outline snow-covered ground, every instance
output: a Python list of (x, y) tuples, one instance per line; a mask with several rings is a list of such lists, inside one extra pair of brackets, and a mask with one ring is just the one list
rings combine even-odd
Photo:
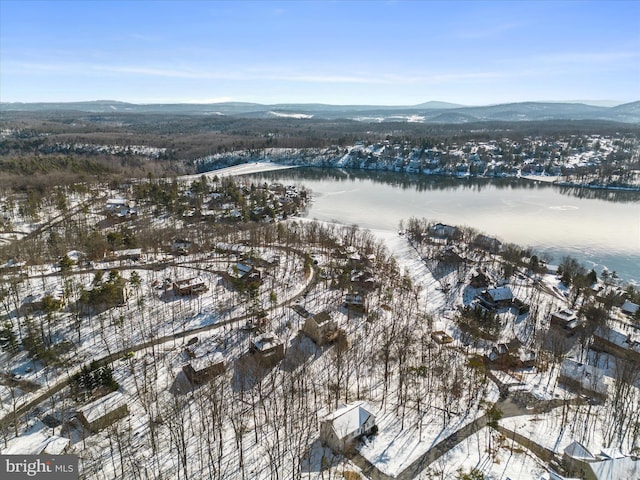
[[(153, 478), (274, 478), (335, 478), (342, 470), (357, 471), (357, 467), (318, 444), (318, 422), (341, 402), (366, 399), (376, 417), (379, 433), (366, 439), (358, 452), (384, 474), (397, 476), (449, 436), (480, 418), (499, 397), (499, 387), (469, 360), (488, 353), (488, 342), (464, 343), (456, 322), (458, 306), (469, 305), (478, 291), (469, 287), (467, 270), (433, 273), (433, 263), (396, 231), (356, 232), (350, 228), (293, 217), (280, 233), (305, 231), (309, 238), (323, 238), (316, 230), (325, 229), (332, 242), (305, 243), (303, 252), (284, 247), (253, 248), (246, 252), (264, 260), (280, 257), (279, 263), (265, 269), (257, 297), (252, 298), (225, 284), (244, 245), (219, 242), (215, 251), (173, 257), (161, 252), (145, 253), (140, 261), (98, 261), (93, 267), (106, 273), (116, 268), (126, 280), (136, 271), (140, 280), (126, 304), (95, 315), (77, 317), (70, 311), (59, 313), (51, 323), (41, 312), (31, 316), (55, 342), (66, 338), (74, 344), (61, 365), (45, 367), (22, 352), (12, 358), (5, 351), (0, 358), (20, 380), (39, 387), (36, 391), (8, 385), (1, 385), (2, 416), (77, 372), (80, 364), (118, 351), (123, 355), (113, 363), (114, 375), (129, 405), (129, 415), (103, 431), (92, 435), (74, 426), (66, 433), (72, 439), (72, 451), (81, 454), (83, 473), (89, 478), (130, 478), (141, 464)], [(461, 441), (420, 474), (448, 478), (476, 467), (490, 478), (538, 478), (544, 471), (539, 459), (485, 427)], [(558, 453), (576, 438), (595, 450), (607, 440), (600, 432), (606, 420), (606, 408), (588, 404), (502, 419), (501, 424)], [(535, 302), (540, 321), (506, 308), (497, 315), (503, 327), (498, 341), (507, 342), (514, 337), (533, 346), (548, 313), (567, 305), (567, 293), (552, 274), (535, 279), (518, 272), (508, 283), (517, 297)], [(540, 401), (576, 398), (557, 384), (557, 367), (493, 372), (498, 381), (514, 392), (527, 391)], [(272, 369), (262, 369), (248, 352), (252, 333), (242, 327), (247, 315), (255, 316), (256, 308), (267, 312), (269, 325), (284, 343), (286, 358)], [(57, 266), (29, 266), (28, 278), (19, 284), (20, 296), (38, 295), (66, 284), (74, 298), (95, 276), (75, 268), (63, 276)], [(349, 340), (350, 348), (319, 347), (300, 332), (305, 311), (315, 314), (329, 309)], [(189, 360), (187, 341), (197, 335), (197, 352), (224, 355), (227, 372), (206, 385), (192, 387), (182, 370)], [(370, 290), (366, 314), (344, 307), (346, 288), (338, 277), (354, 278), (362, 258), (367, 258), (378, 285)], [(70, 416), (85, 401), (73, 398), (68, 388), (47, 401), (18, 428), (19, 434), (50, 431), (41, 421), (47, 413)], [(201, 276), (208, 290), (198, 296), (177, 297), (166, 279), (174, 280)], [(249, 164), (211, 173), (234, 175), (274, 168), (274, 164)], [(307, 253), (327, 275), (315, 283), (303, 267)], [(450, 345), (436, 345), (429, 336), (433, 330), (444, 330), (454, 339)], [(584, 361), (586, 355), (576, 344), (565, 355)], [(140, 344), (166, 336), (165, 341), (140, 349)], [(14, 437), (14, 431), (3, 431), (3, 441)], [(166, 217), (156, 217), (154, 223), (170, 222)]]

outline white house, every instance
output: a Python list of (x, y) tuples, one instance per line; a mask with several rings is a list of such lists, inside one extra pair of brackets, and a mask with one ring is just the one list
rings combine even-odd
[(342, 406), (322, 420), (320, 424), (320, 440), (337, 453), (343, 453), (360, 437), (372, 433), (375, 429), (375, 416), (369, 411), (367, 402), (362, 401), (358, 401)]
[(578, 475), (581, 479), (590, 480), (636, 479), (640, 478), (640, 461), (634, 457), (630, 457), (609, 449), (603, 450), (598, 454), (592, 454), (585, 446), (575, 441), (565, 448), (562, 459), (562, 463), (566, 470), (572, 475)]

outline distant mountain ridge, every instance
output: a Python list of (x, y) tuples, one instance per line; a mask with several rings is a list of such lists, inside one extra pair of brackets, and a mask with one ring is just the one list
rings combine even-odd
[(489, 121), (597, 120), (603, 120), (627, 123), (640, 123), (640, 101), (610, 107), (589, 105), (583, 103), (533, 102), (510, 103), (484, 106), (466, 106), (443, 102), (433, 101), (411, 106), (346, 105), (282, 103), (269, 105), (245, 102), (232, 102), (201, 104), (137, 104), (107, 100), (81, 102), (21, 103), (0, 102), (0, 111), (46, 112), (51, 111), (74, 111), (97, 114), (136, 113), (191, 115), (219, 115), (255, 118), (290, 117), (302, 120), (311, 118), (328, 120), (347, 119), (368, 122), (407, 121), (429, 123), (463, 123)]

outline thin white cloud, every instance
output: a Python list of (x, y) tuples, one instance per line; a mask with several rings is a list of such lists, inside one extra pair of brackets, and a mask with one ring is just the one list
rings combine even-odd
[(536, 56), (531, 60), (543, 62), (558, 63), (603, 64), (623, 62), (638, 58), (640, 54), (639, 52), (625, 51), (617, 51), (615, 52), (560, 52), (545, 54)]

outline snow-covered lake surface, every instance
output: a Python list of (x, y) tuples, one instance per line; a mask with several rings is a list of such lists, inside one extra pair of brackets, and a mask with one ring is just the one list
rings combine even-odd
[(552, 262), (559, 262), (565, 255), (570, 255), (586, 265), (599, 271), (604, 267), (616, 272), (621, 279), (640, 284), (640, 193), (567, 189), (562, 189), (543, 182), (509, 179), (460, 179), (389, 172), (350, 171), (338, 169), (298, 168), (264, 173), (257, 178), (284, 183), (302, 184), (312, 191), (314, 199), (307, 212), (308, 217), (371, 229), (397, 230), (400, 219), (427, 218), (454, 225), (467, 225), (506, 241), (533, 248), (552, 257)]

